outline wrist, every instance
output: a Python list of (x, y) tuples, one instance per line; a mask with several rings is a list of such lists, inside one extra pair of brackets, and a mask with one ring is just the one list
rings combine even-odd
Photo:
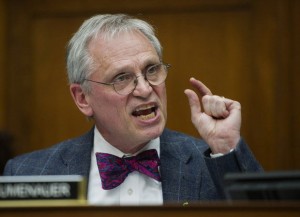
[(207, 144), (210, 146), (211, 151), (213, 155), (219, 154), (223, 154), (223, 155), (228, 153), (232, 151), (237, 145), (240, 139), (240, 136), (232, 138), (222, 138), (218, 139), (213, 142)]

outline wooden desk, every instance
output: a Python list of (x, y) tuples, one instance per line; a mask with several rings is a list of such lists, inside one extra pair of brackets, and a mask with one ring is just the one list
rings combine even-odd
[(169, 205), (165, 206), (133, 207), (98, 207), (82, 205), (71, 206), (73, 205), (65, 206), (29, 206), (25, 207), (21, 206), (15, 207), (0, 207), (0, 216), (3, 217), (56, 217), (114, 217), (190, 217), (265, 217), (300, 217), (300, 202), (292, 203), (279, 202), (273, 203), (268, 202), (256, 203), (213, 203), (190, 204), (187, 206), (177, 206)]

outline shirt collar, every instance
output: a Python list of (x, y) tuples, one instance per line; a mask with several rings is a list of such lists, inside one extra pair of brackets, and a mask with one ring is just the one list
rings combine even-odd
[(127, 155), (129, 154), (123, 152), (116, 148), (106, 141), (98, 130), (96, 126), (94, 129), (94, 153), (96, 153), (98, 152), (111, 154), (121, 158), (124, 156), (133, 156), (143, 151), (151, 149), (156, 149), (158, 154), (159, 157), (160, 155), (160, 138), (158, 137), (152, 140), (142, 148), (142, 149), (135, 153), (131, 155)]

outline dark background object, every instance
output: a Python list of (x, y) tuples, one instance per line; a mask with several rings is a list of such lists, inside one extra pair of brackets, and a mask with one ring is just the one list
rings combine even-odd
[(225, 183), (225, 189), (224, 187), (226, 198), (229, 200), (287, 200), (300, 200), (300, 171), (275, 171), (277, 172), (255, 173), (239, 173), (241, 174), (234, 173), (225, 175), (224, 179)]
[(2, 131), (0, 131), (0, 167), (0, 175), (4, 174), (3, 173), (4, 168), (6, 163), (9, 159), (13, 157), (13, 150), (12, 146), (13, 142), (13, 136), (10, 134), (6, 132)]

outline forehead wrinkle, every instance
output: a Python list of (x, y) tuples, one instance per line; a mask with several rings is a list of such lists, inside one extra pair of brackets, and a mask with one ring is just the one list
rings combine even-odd
[[(145, 47), (144, 45), (139, 44), (138, 46), (136, 45), (131, 45), (124, 47), (118, 50), (109, 49), (109, 51), (107, 52), (105, 52), (105, 54), (101, 59), (100, 61), (110, 60), (110, 59), (114, 60), (115, 59), (120, 60), (127, 59), (130, 57), (134, 57), (139, 58), (140, 56), (147, 55), (153, 51), (153, 48), (150, 46)], [(144, 49), (138, 49), (142, 47)], [(126, 56), (122, 54), (126, 53)]]
[(121, 58), (113, 61), (110, 61), (111, 65), (114, 65), (114, 67), (116, 70), (124, 68), (136, 68), (143, 67), (148, 64), (149, 64), (158, 60), (157, 56), (149, 54), (152, 51), (147, 51), (143, 52), (139, 52), (138, 56), (133, 54), (134, 58), (128, 59), (128, 57)]
[[(136, 34), (134, 35), (128, 35), (124, 37), (129, 40), (119, 40), (118, 37), (106, 40), (101, 37), (95, 38), (90, 42), (89, 47), (91, 55), (95, 61), (97, 66), (95, 71), (98, 71), (101, 66), (104, 72), (105, 71), (112, 67), (113, 72), (117, 70), (122, 70), (122, 68), (135, 67), (142, 65), (142, 67), (146, 64), (159, 60), (159, 58), (155, 49), (153, 46), (145, 36), (141, 34)], [(103, 76), (107, 73), (103, 72)]]
[(102, 67), (103, 71), (103, 75), (109, 74), (123, 70), (134, 70), (141, 69), (148, 65), (149, 64), (159, 61), (159, 57), (155, 53), (154, 55), (151, 49), (148, 50), (143, 52), (139, 52), (138, 50), (132, 54), (119, 58), (113, 58), (119, 54), (115, 54), (111, 56), (107, 55), (101, 58), (100, 59), (99, 57), (97, 62), (99, 62), (98, 67)]

